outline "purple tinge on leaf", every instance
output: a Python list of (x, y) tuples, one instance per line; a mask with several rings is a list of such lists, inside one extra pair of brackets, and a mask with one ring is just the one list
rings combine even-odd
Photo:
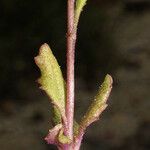
[(112, 78), (110, 75), (106, 75), (105, 79), (100, 88), (97, 95), (96, 96), (94, 100), (85, 114), (80, 123), (79, 130), (77, 136), (75, 137), (74, 150), (78, 150), (80, 146), (83, 136), (87, 127), (92, 123), (99, 119), (99, 117), (103, 111), (104, 111), (107, 106), (107, 104), (106, 104), (112, 88), (113, 79)]
[(57, 135), (58, 135), (61, 128), (62, 128), (62, 124), (59, 124), (57, 125), (53, 128), (51, 130), (50, 129), (48, 134), (45, 138), (45, 140), (46, 140), (48, 144), (57, 144)]

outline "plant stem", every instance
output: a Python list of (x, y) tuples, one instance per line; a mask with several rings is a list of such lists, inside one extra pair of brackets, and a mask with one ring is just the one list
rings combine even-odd
[[(74, 79), (74, 69), (75, 55), (75, 51), (76, 33), (74, 27), (74, 14), (75, 0), (68, 0), (67, 15), (67, 91), (66, 104), (66, 108), (67, 126), (66, 131), (65, 131), (67, 135), (68, 135), (71, 140), (73, 139), (73, 127), (74, 109), (74, 86), (75, 88)], [(68, 148), (68, 150), (71, 150), (71, 148)]]

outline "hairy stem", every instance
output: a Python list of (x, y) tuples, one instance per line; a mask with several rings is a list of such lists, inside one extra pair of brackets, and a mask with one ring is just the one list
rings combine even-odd
[[(67, 122), (67, 126), (65, 130), (65, 134), (68, 135), (71, 140), (73, 140), (73, 127), (74, 109), (74, 70), (75, 54), (75, 50), (76, 34), (76, 30), (74, 28), (74, 14), (75, 0), (68, 0), (68, 9), (67, 18), (68, 16), (67, 23), (67, 89), (66, 106), (66, 112)], [(69, 150), (73, 149), (71, 147), (67, 149)]]

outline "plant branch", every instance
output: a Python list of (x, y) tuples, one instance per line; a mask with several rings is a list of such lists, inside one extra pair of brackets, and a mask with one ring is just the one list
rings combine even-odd
[(39, 87), (46, 92), (50, 99), (53, 106), (53, 112), (54, 114), (53, 119), (56, 125), (51, 129), (50, 129), (48, 134), (45, 138), (48, 144), (53, 144), (57, 146), (58, 150), (79, 150), (81, 145), (82, 139), (86, 129), (89, 125), (95, 121), (97, 121), (100, 115), (105, 109), (107, 106), (107, 102), (109, 95), (111, 91), (113, 81), (111, 76), (107, 75), (99, 90), (97, 95), (87, 111), (79, 124), (74, 120), (74, 106), (75, 84), (74, 80), (75, 80), (74, 74), (75, 62), (75, 48), (77, 32), (77, 28), (80, 16), (81, 13), (85, 5), (87, 0), (67, 0), (67, 58), (67, 83), (66, 87), (65, 84), (60, 67), (57, 61), (50, 48), (47, 44), (43, 44), (40, 49), (39, 54), (35, 59), (35, 61), (41, 72), (41, 76), (38, 81), (42, 87)]
[(67, 24), (67, 89), (66, 106), (66, 112), (67, 122), (67, 126), (65, 130), (65, 134), (72, 140), (73, 140), (73, 127), (74, 109), (74, 86), (75, 88), (74, 79), (74, 69), (75, 55), (75, 51), (76, 33), (74, 27), (74, 13), (75, 1), (73, 0), (68, 0), (68, 11), (67, 15), (68, 19)]

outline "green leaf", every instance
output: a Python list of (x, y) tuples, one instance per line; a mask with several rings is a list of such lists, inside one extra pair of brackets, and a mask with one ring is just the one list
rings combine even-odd
[(58, 139), (59, 143), (64, 144), (70, 144), (72, 142), (70, 138), (69, 140), (69, 137), (64, 135), (63, 130), (60, 130), (58, 137)]
[(59, 109), (56, 109), (58, 108), (54, 105), (53, 104), (52, 111), (52, 122), (54, 125), (61, 124), (62, 123), (62, 119)]
[(39, 82), (41, 86), (40, 88), (44, 90), (50, 98), (53, 105), (54, 105), (55, 115), (55, 119), (59, 119), (58, 122), (60, 122), (60, 113), (62, 117), (62, 119), (66, 120), (65, 119), (65, 84), (60, 67), (50, 48), (47, 44), (43, 44), (40, 49), (39, 52), (39, 54), (36, 58), (35, 56), (35, 61), (37, 65), (40, 68), (41, 74), (40, 80), (39, 78), (38, 81)]
[(77, 26), (80, 16), (81, 12), (82, 12), (83, 8), (86, 4), (86, 1), (88, 0), (77, 0), (76, 2), (75, 15), (75, 25)]
[(109, 75), (108, 74), (105, 78), (105, 79), (100, 88), (97, 95), (89, 108), (85, 115), (82, 119), (80, 125), (79, 133), (80, 135), (82, 131), (83, 133), (85, 129), (93, 122), (99, 119), (100, 114), (104, 111), (107, 106), (106, 102), (107, 102), (109, 96), (112, 88), (112, 85), (113, 81), (111, 76)]
[(75, 137), (78, 133), (79, 129), (79, 124), (74, 120), (73, 127), (73, 131)]

